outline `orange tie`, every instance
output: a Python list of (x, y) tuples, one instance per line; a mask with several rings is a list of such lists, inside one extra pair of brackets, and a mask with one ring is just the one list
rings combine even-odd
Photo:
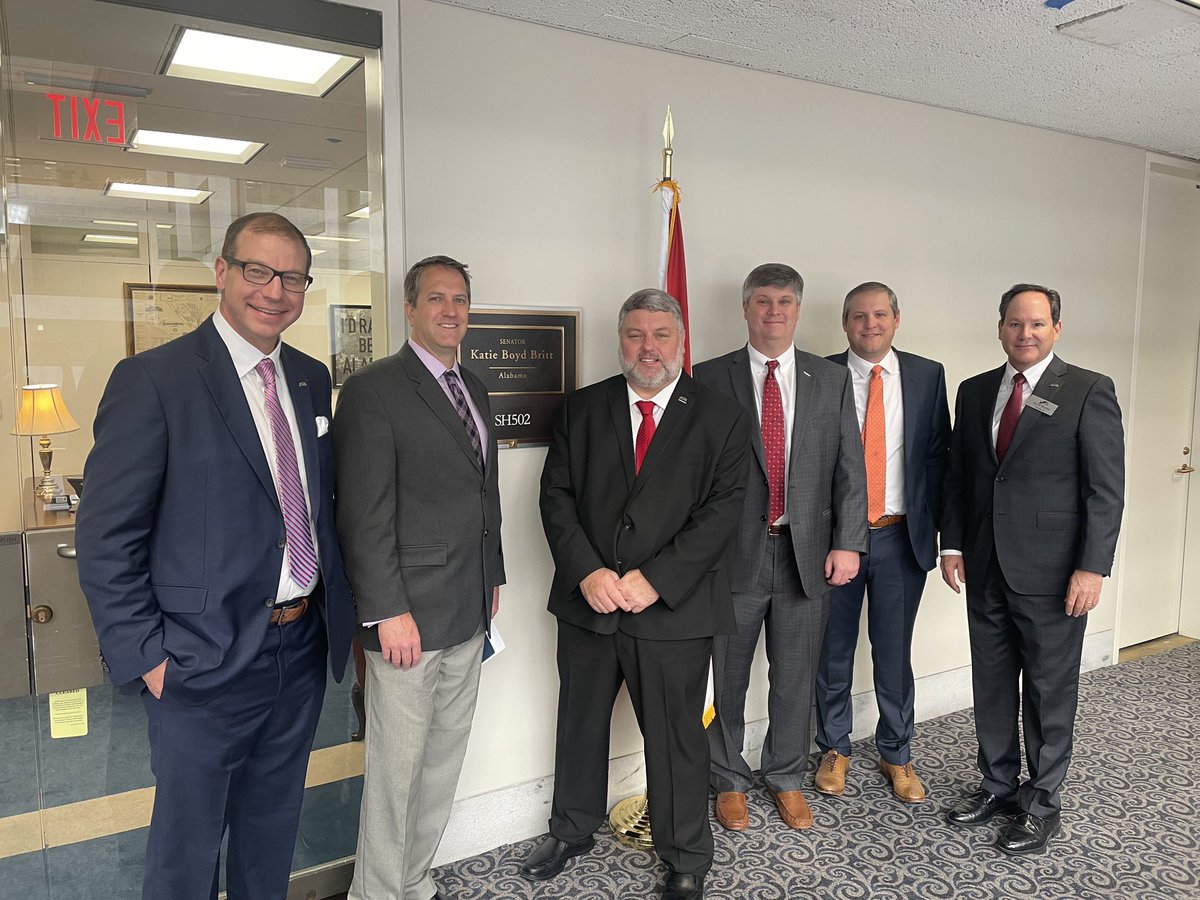
[(862, 435), (866, 466), (869, 522), (874, 522), (882, 518), (885, 512), (887, 452), (885, 418), (883, 403), (882, 367), (876, 364), (871, 371), (866, 409)]

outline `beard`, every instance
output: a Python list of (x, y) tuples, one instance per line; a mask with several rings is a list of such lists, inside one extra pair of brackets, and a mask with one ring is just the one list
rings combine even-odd
[(682, 340), (673, 359), (667, 360), (659, 356), (659, 360), (663, 364), (661, 369), (647, 369), (636, 359), (631, 361), (626, 358), (618, 348), (618, 359), (622, 373), (630, 384), (644, 391), (658, 391), (675, 380), (681, 372), (684, 358), (684, 345)]

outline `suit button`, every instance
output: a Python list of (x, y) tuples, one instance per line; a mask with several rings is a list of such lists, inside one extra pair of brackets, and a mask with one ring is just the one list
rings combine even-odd
[(286, 545), (286, 541), (283, 539), (279, 539), (281, 540), (277, 540), (276, 545), (277, 549), (284, 549)]
[(275, 600), (272, 596), (265, 599), (265, 606), (269, 608), (273, 607), (275, 604)]
[(768, 487), (769, 487), (769, 482), (766, 480), (763, 481), (763, 486)]
[(487, 537), (489, 532), (485, 529), (483, 532), (483, 537)]
[(765, 522), (769, 519), (766, 515), (762, 515), (761, 517), (760, 515), (760, 521)]
[(997, 483), (1001, 483), (1005, 481), (1006, 480), (1006, 476), (997, 476), (995, 480), (996, 480)]
[(628, 523), (623, 524), (623, 529), (626, 533), (627, 532), (631, 531), (633, 526)]
[(623, 559), (618, 558), (616, 561), (618, 566), (623, 565)]

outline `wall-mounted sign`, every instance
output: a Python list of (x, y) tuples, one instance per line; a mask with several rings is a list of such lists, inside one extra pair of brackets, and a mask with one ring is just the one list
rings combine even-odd
[(127, 147), (130, 139), (137, 127), (137, 105), (131, 101), (113, 98), (82, 95), (63, 92), (47, 92), (39, 103), (39, 135), (41, 139)]
[(330, 324), (331, 360), (334, 388), (340, 388), (349, 375), (373, 361), (372, 307), (330, 304)]
[(578, 378), (578, 333), (579, 311), (511, 310), (471, 308), (468, 331), (459, 348), (459, 361), (482, 380), (489, 393), (493, 419), (492, 425), (498, 444), (509, 444), (549, 442), (554, 422), (566, 394), (576, 389)]

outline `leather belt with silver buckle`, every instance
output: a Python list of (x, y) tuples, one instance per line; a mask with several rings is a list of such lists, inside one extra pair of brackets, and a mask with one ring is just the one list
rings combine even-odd
[(303, 597), (286, 606), (276, 607), (270, 614), (270, 624), (287, 625), (303, 617), (307, 610), (309, 602), (309, 597)]
[(773, 537), (784, 536), (790, 533), (790, 524), (773, 524), (767, 526), (767, 532), (768, 536)]
[(869, 528), (873, 530), (887, 527), (898, 524), (904, 521), (906, 517), (902, 514), (890, 515), (883, 516), (873, 522), (869, 522)]

